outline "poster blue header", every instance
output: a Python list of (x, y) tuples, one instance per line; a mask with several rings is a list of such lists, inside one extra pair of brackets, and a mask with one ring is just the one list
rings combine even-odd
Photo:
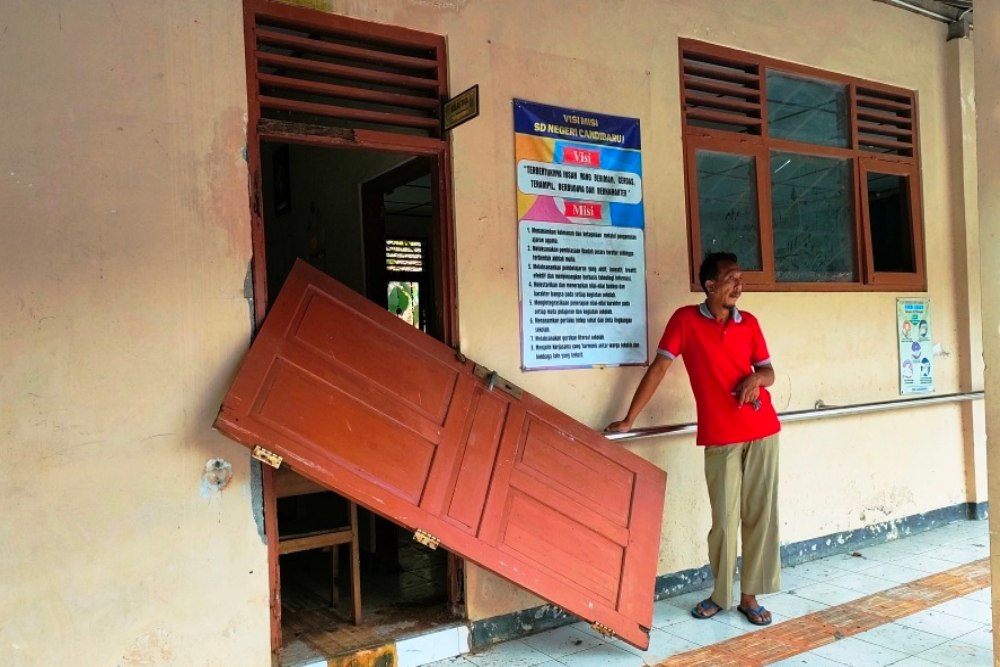
[(607, 115), (514, 99), (514, 128), (516, 133), (547, 137), (556, 139), (639, 150), (641, 145), (638, 119)]

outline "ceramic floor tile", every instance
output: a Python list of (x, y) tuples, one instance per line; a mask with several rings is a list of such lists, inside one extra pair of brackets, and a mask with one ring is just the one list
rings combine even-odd
[(521, 640), (511, 640), (491, 647), (479, 653), (463, 656), (478, 667), (534, 667), (551, 660), (551, 657), (537, 650), (526, 644)]
[(892, 664), (892, 667), (941, 667), (940, 663), (933, 662), (916, 656), (913, 656)]
[(711, 589), (700, 589), (700, 590), (688, 592), (683, 594), (667, 598), (664, 601), (673, 606), (689, 611), (699, 602), (707, 598), (711, 593)]
[(668, 632), (654, 628), (650, 633), (650, 644), (647, 651), (641, 651), (629, 645), (623, 644), (619, 647), (642, 658), (646, 665), (654, 665), (674, 655), (700, 648), (698, 644), (679, 637)]
[(823, 603), (803, 598), (787, 593), (781, 593), (766, 598), (766, 605), (769, 610), (782, 616), (789, 619), (795, 618), (825, 609), (829, 606)]
[(609, 643), (608, 639), (599, 633), (587, 622), (581, 621), (568, 626), (584, 634), (596, 639), (602, 643)]
[[(783, 592), (760, 596), (778, 623), (891, 588), (989, 555), (986, 521), (972, 527), (956, 524), (858, 551), (862, 556), (838, 555), (782, 570)], [(432, 667), (635, 667), (654, 665), (674, 655), (762, 629), (748, 623), (734, 608), (708, 621), (690, 618), (690, 609), (711, 593), (710, 587), (656, 602), (649, 650), (644, 652), (619, 642), (608, 642), (583, 622), (499, 645), (481, 653), (432, 663)], [(992, 664), (992, 634), (990, 630), (990, 589), (984, 589), (875, 629), (774, 664), (781, 666), (819, 667), (881, 665), (891, 664), (901, 667)]]
[(958, 641), (950, 641), (919, 654), (917, 657), (951, 667), (959, 666), (964, 667), (992, 667), (994, 663), (992, 650), (969, 644), (962, 643)]
[(664, 600), (655, 603), (654, 608), (652, 626), (654, 628), (660, 628), (691, 619), (690, 610), (671, 604)]
[(552, 658), (558, 659), (568, 655), (607, 643), (593, 634), (582, 632), (571, 626), (566, 626), (526, 637), (520, 641)]
[(979, 544), (988, 546), (990, 538), (988, 530), (983, 532), (971, 533), (963, 539), (954, 545), (971, 544)]
[(939, 524), (932, 529), (912, 533), (912, 537), (917, 537), (930, 540), (937, 539), (942, 542), (955, 539), (964, 536), (972, 523), (968, 520), (963, 519), (944, 524)]
[(938, 611), (954, 616), (976, 622), (985, 625), (989, 625), (992, 621), (992, 616), (991, 605), (979, 602), (962, 598), (958, 598), (936, 606), (931, 609)]
[(606, 644), (558, 659), (559, 663), (573, 667), (644, 667), (645, 663), (641, 657), (616, 646)]
[[(701, 646), (706, 646), (746, 634), (747, 630), (713, 619), (693, 619), (668, 626), (662, 631)], [(736, 614), (734, 610), (721, 613)]]
[(993, 650), (993, 634), (990, 626), (984, 626), (970, 633), (959, 636), (954, 641), (972, 645), (991, 650)]
[(788, 569), (791, 574), (796, 575), (819, 582), (842, 575), (843, 571), (822, 560), (817, 560), (793, 567)]
[(957, 564), (962, 564), (988, 557), (989, 557), (989, 547), (984, 543), (970, 542), (945, 546), (929, 551), (921, 555), (929, 557), (935, 558)]
[(960, 534), (988, 537), (989, 533), (989, 520), (970, 520), (960, 522), (954, 525), (957, 534)]
[(946, 638), (920, 630), (894, 623), (889, 623), (853, 636), (857, 639), (880, 646), (893, 649), (909, 655), (915, 655), (948, 641)]
[(991, 587), (984, 588), (964, 596), (964, 599), (972, 600), (986, 604), (992, 604), (992, 598)]
[(893, 561), (893, 563), (929, 574), (941, 572), (954, 568), (957, 563), (931, 557), (926, 553), (922, 554), (905, 556)]
[(853, 667), (880, 667), (893, 664), (909, 656), (904, 653), (849, 637), (813, 650), (811, 653), (834, 660)]
[(423, 667), (474, 667), (474, 663), (468, 661), (464, 657), (460, 656), (461, 657), (448, 658), (433, 662), (426, 665)]
[[(721, 614), (713, 619), (726, 624), (745, 632), (756, 632), (789, 620), (789, 618), (770, 610), (769, 606), (765, 603), (765, 607), (772, 613), (772, 622), (771, 626), (757, 626), (749, 623), (745, 617), (740, 613), (730, 614), (732, 613)], [(763, 600), (763, 598), (758, 599)]]
[(844, 663), (835, 661), (810, 652), (798, 655), (778, 662), (772, 663), (770, 667), (844, 667)]
[[(864, 556), (854, 556), (850, 554), (842, 555), (824, 559), (824, 563), (841, 570), (852, 572), (857, 572), (866, 570), (879, 564), (881, 561)], [(850, 553), (863, 553), (858, 551)]]
[(397, 667), (418, 667), (436, 661), (459, 655), (468, 650), (468, 627), (456, 628), (452, 627), (434, 632), (415, 635), (410, 637), (397, 639), (396, 643)]
[[(795, 588), (794, 596), (822, 603), (832, 606), (844, 604), (858, 599), (864, 595), (860, 592), (843, 587), (842, 586), (823, 582)], [(843, 578), (838, 578), (832, 581), (836, 582)]]
[(910, 582), (928, 576), (928, 573), (922, 570), (908, 567), (901, 563), (884, 563), (863, 572), (865, 575), (875, 577), (892, 581), (898, 584)]
[(944, 529), (937, 529), (904, 538), (908, 546), (929, 546), (933, 548), (950, 544), (956, 541), (960, 541), (964, 536), (957, 535), (952, 531), (947, 531)]
[(935, 634), (949, 639), (953, 639), (978, 629), (982, 624), (932, 610), (925, 610), (898, 620), (898, 624)]
[(887, 589), (897, 587), (898, 583), (887, 579), (871, 576), (865, 573), (855, 573), (833, 579), (828, 582), (839, 587), (855, 591), (864, 595), (869, 595), (887, 590)]
[[(786, 592), (799, 586), (816, 583), (817, 579), (802, 576), (794, 573), (791, 568), (784, 568), (781, 573), (781, 592)], [(765, 594), (769, 596), (774, 594)]]
[(844, 667), (844, 663), (831, 660), (815, 653), (800, 653), (798, 655), (771, 663), (769, 667)]
[(906, 543), (905, 539), (886, 543), (876, 546), (858, 549), (858, 552), (868, 559), (886, 562), (892, 561), (902, 555), (910, 554), (914, 555), (932, 550), (939, 547), (939, 545), (915, 544), (911, 545)]
[(945, 539), (928, 539), (924, 533), (901, 538), (895, 542), (895, 547), (900, 550), (906, 551), (912, 553), (922, 553), (947, 544), (951, 540)]

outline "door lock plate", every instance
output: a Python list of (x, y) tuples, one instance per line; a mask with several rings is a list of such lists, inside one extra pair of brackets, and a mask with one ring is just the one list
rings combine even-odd
[(499, 375), (495, 372), (483, 366), (476, 364), (473, 371), (476, 376), (484, 380), (487, 384), (487, 388), (490, 392), (495, 388), (504, 392), (516, 399), (520, 400), (523, 394), (523, 390)]

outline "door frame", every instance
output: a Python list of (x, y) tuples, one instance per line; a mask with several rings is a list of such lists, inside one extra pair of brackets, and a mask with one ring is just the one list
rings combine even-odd
[[(257, 73), (255, 28), (257, 14), (285, 17), (299, 21), (310, 19), (318, 25), (337, 26), (413, 46), (434, 46), (441, 54), (438, 67), (439, 97), (442, 102), (448, 98), (447, 55), (443, 37), (400, 27), (371, 22), (315, 10), (274, 3), (267, 0), (244, 0), (243, 7), (248, 106), (247, 139), (248, 184), (251, 221), (254, 334), (261, 328), (269, 306), (268, 300), (262, 174), (261, 142), (268, 141), (319, 147), (401, 153), (429, 158), (431, 171), (437, 184), (438, 224), (433, 243), (440, 262), (435, 273), (435, 290), (439, 296), (437, 307), (438, 326), (445, 344), (456, 348), (458, 343), (455, 240), (450, 135), (440, 131), (441, 137), (412, 135), (372, 129), (352, 129), (323, 125), (313, 125), (262, 118)], [(280, 581), (278, 562), (277, 502), (273, 468), (261, 465), (265, 529), (268, 557), (271, 652), (276, 654), (282, 646)]]

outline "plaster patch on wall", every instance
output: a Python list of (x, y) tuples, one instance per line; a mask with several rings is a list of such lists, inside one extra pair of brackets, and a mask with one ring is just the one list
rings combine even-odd
[[(912, 506), (915, 502), (912, 490), (906, 487), (894, 487), (871, 498), (862, 506), (859, 517), (862, 522), (869, 523), (882, 520), (899, 512), (900, 509), (909, 505)], [(887, 525), (892, 525), (891, 520)]]
[(204, 215), (206, 220), (225, 232), (230, 253), (239, 256), (249, 256), (251, 240), (247, 223), (248, 219), (247, 166), (242, 157), (242, 149), (246, 142), (246, 125), (243, 108), (233, 106), (220, 113), (214, 125), (212, 142), (207, 151), (195, 157), (193, 206)]
[(175, 656), (168, 633), (160, 628), (143, 633), (134, 640), (128, 650), (123, 656), (119, 667), (136, 667), (148, 665), (158, 665), (172, 662)]
[(232, 478), (233, 473), (231, 464), (223, 459), (216, 458), (214, 459), (209, 459), (204, 466), (200, 489), (200, 495), (204, 498), (208, 497), (212, 494), (221, 492), (228, 485)]
[(267, 539), (264, 526), (264, 506), (261, 463), (251, 457), (250, 464), (250, 475), (251, 509), (253, 518), (262, 544), (267, 545)]

